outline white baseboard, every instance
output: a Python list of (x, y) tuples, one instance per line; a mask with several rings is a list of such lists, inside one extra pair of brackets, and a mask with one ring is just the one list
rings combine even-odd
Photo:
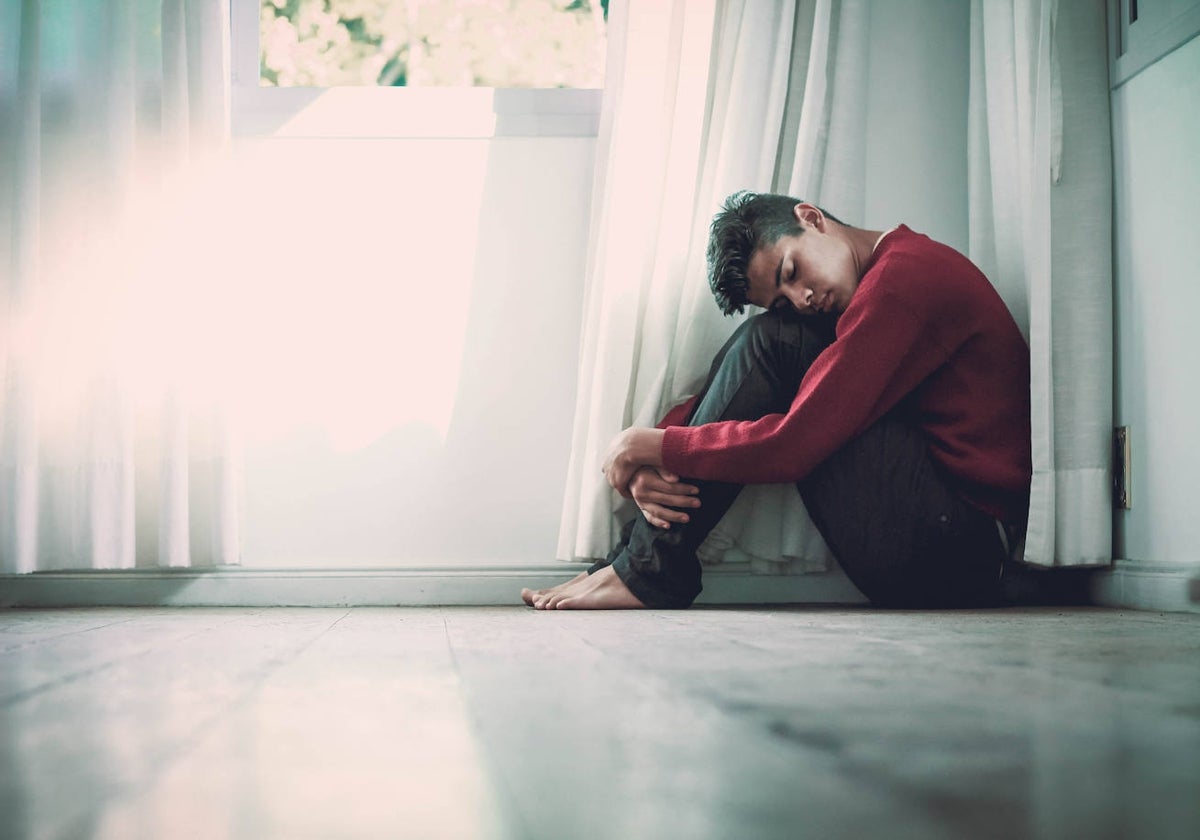
[(1098, 605), (1144, 610), (1200, 613), (1200, 564), (1167, 565), (1128, 560), (1115, 560), (1112, 569), (1097, 573), (1091, 581), (1090, 592), (1092, 598)]
[[(146, 569), (111, 571), (43, 572), (25, 575), (0, 575), (0, 607), (131, 606), (228, 606), (251, 607), (286, 606), (478, 606), (519, 604), (521, 587), (542, 588), (562, 583), (586, 567), (576, 564), (559, 563), (521, 566), (433, 567), (394, 569), (258, 569), (239, 567), (208, 569)], [(704, 575), (704, 590), (697, 604), (770, 604), (793, 603), (860, 604), (866, 601), (840, 571), (798, 576), (768, 576), (724, 569), (706, 569)]]
[[(520, 587), (543, 588), (563, 582), (585, 568), (577, 564), (553, 564), (441, 568), (433, 566), (392, 569), (262, 569), (239, 567), (208, 569), (156, 569), (42, 572), (28, 575), (0, 575), (0, 607), (189, 606), (481, 606), (518, 604)], [(1155, 611), (1200, 612), (1200, 565), (1164, 565), (1118, 559), (1110, 569), (1095, 573), (1088, 586), (1091, 599), (1097, 605)], [(866, 601), (839, 569), (825, 574), (790, 576), (755, 575), (739, 569), (708, 568), (704, 573), (704, 590), (696, 604), (862, 604)]]

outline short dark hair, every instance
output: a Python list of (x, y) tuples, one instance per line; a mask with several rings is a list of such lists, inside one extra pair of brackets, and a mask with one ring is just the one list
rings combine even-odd
[[(799, 234), (803, 230), (792, 211), (803, 200), (783, 195), (740, 191), (729, 196), (711, 223), (707, 251), (708, 281), (717, 303), (725, 315), (743, 312), (748, 302), (749, 281), (747, 275), (748, 264), (756, 250), (772, 244), (782, 236)], [(841, 223), (835, 216), (820, 208), (826, 218)]]

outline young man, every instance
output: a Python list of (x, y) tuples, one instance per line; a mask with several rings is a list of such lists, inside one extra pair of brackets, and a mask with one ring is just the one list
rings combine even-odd
[(981, 272), (965, 256), (901, 225), (885, 232), (853, 228), (811, 204), (784, 196), (740, 192), (730, 197), (713, 221), (708, 249), (709, 280), (718, 304), (727, 315), (752, 304), (768, 310), (745, 321), (718, 355), (703, 391), (653, 429), (629, 428), (614, 440), (602, 466), (610, 484), (641, 509), (609, 557), (567, 583), (547, 590), (523, 590), (524, 601), (539, 609), (688, 607), (701, 590), (697, 548), (746, 483), (795, 482), (812, 519), (851, 581), (876, 605), (904, 607), (977, 606), (997, 602), (1001, 566), (1025, 527), (1031, 470), (1028, 348), (1004, 303)]

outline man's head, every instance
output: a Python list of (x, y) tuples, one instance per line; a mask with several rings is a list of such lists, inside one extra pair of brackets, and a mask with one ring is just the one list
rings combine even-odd
[(726, 315), (743, 311), (747, 303), (769, 308), (794, 307), (798, 312), (834, 314), (844, 311), (858, 284), (858, 270), (854, 250), (844, 233), (849, 229), (820, 208), (789, 196), (740, 192), (730, 196), (712, 222), (707, 253), (709, 282), (718, 305)]

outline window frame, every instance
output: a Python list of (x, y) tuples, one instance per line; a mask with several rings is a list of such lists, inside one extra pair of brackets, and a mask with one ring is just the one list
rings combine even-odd
[(1200, 0), (1138, 0), (1138, 17), (1136, 23), (1130, 20), (1130, 0), (1108, 0), (1110, 88), (1115, 90), (1147, 67), (1200, 34)]
[(260, 0), (230, 0), (231, 127), (234, 137), (342, 138), (440, 138), (451, 139), (505, 137), (595, 137), (598, 133), (603, 90), (597, 89), (549, 89), (462, 87), (260, 87), (259, 16)]

